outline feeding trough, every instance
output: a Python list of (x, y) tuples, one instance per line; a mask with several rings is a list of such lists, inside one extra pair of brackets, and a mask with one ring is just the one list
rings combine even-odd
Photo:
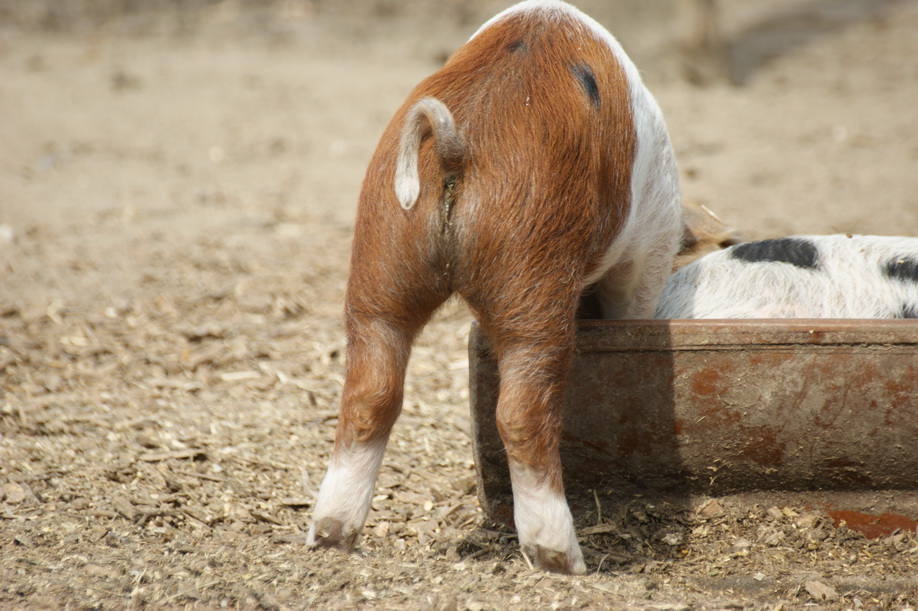
[[(575, 497), (591, 491), (640, 490), (685, 494), (721, 494), (752, 491), (809, 491), (918, 490), (918, 323), (906, 320), (784, 320), (704, 320), (584, 321), (579, 324), (576, 357), (565, 398), (561, 452), (568, 495)], [(511, 522), (512, 497), (505, 453), (494, 422), (499, 380), (497, 365), (486, 338), (476, 324), (470, 338), (472, 432), (482, 507), (490, 519)]]

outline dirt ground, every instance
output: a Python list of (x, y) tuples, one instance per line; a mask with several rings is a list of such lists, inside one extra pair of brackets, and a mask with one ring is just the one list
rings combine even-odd
[[(697, 499), (681, 506), (637, 495), (603, 500), (577, 518), (590, 572), (577, 579), (533, 572), (520, 555), (512, 533), (484, 522), (477, 503), (469, 426), (466, 342), (470, 318), (460, 305), (447, 306), (423, 334), (410, 365), (404, 412), (391, 441), (362, 545), (351, 555), (304, 548), (310, 508), (330, 451), (342, 378), (341, 309), (354, 207), (366, 163), (388, 118), (414, 84), (437, 67), (501, 3), (344, 3), (354, 12), (318, 10), (319, 2), (275, 2), (270, 12), (226, 0), (188, 14), (174, 9), (64, 25), (80, 15), (25, 15), (0, 2), (0, 476), (0, 608), (120, 608), (653, 609), (912, 608), (918, 604), (918, 537), (905, 529), (873, 540), (839, 524), (804, 496)], [(913, 1), (803, 0), (723, 2), (733, 82), (700, 87), (683, 79), (684, 61), (673, 49), (674, 19), (596, 1), (582, 3), (630, 49), (665, 112), (678, 155), (686, 198), (704, 203), (750, 237), (836, 232), (918, 235), (918, 3)]]

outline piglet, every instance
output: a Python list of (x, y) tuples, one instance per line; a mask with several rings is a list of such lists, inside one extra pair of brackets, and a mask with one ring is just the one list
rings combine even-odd
[(366, 520), (387, 441), (401, 408), (406, 365), (414, 339), (436, 309), (454, 294), (466, 302), (494, 347), (501, 379), (496, 419), (508, 455), (514, 498), (514, 517), (523, 553), (539, 568), (565, 573), (583, 574), (585, 567), (564, 491), (559, 453), (562, 397), (574, 350), (575, 316), (581, 296), (590, 292), (599, 302), (606, 318), (640, 318), (652, 315), (679, 242), (681, 221), (677, 168), (660, 109), (616, 40), (597, 22), (566, 3), (555, 0), (532, 0), (514, 6), (490, 20), (438, 71), (418, 85), (392, 119), (370, 163), (360, 195), (345, 304), (347, 346), (345, 382), (330, 465), (318, 493), (308, 543), (347, 550), (354, 546)]
[(742, 243), (707, 255), (684, 267), (669, 278), (655, 314), (660, 318), (918, 318), (918, 238), (857, 235), (808, 235)]

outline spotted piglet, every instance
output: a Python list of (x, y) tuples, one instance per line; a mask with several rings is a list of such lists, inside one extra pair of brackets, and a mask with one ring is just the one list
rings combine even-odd
[(370, 163), (359, 200), (345, 310), (347, 364), (339, 418), (328, 470), (319, 491), (307, 541), (312, 545), (351, 550), (364, 526), (387, 441), (402, 406), (405, 368), (414, 339), (438, 307), (455, 294), (468, 304), (495, 348), (501, 379), (496, 418), (509, 460), (516, 525), (523, 553), (542, 569), (583, 574), (585, 566), (565, 497), (559, 456), (561, 401), (574, 349), (575, 317), (581, 296), (587, 292), (598, 300), (604, 317), (639, 318), (652, 316), (682, 233), (678, 179), (672, 148), (660, 110), (617, 41), (595, 21), (566, 3), (555, 0), (532, 0), (515, 5), (486, 23), (441, 69), (417, 86), (389, 124)]
[(918, 318), (918, 238), (856, 235), (825, 235), (821, 236), (800, 236), (744, 243), (709, 254), (683, 268), (669, 278), (655, 314), (659, 318)]

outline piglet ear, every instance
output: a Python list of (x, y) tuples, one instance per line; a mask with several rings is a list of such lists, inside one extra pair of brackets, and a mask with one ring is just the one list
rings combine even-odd
[(741, 233), (737, 232), (732, 232), (724, 235), (718, 243), (721, 248), (725, 248), (743, 243), (747, 241)]
[(683, 248), (688, 248), (693, 247), (698, 244), (699, 240), (698, 237), (691, 229), (687, 224), (683, 224), (683, 231), (681, 240), (681, 244)]

